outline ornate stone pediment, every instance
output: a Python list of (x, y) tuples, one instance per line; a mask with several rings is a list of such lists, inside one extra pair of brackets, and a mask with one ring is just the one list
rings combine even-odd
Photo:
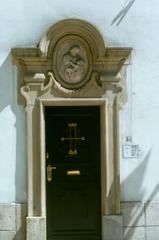
[(12, 49), (12, 54), (16, 63), (21, 66), (20, 69), (19, 86), (28, 84), (30, 85), (34, 83), (35, 79), (37, 85), (37, 79), (34, 74), (43, 74), (43, 78), (40, 78), (39, 84), (47, 85), (48, 78), (52, 78), (53, 83), (52, 86), (52, 94), (57, 97), (102, 97), (108, 89), (112, 88), (113, 91), (120, 91), (124, 87), (121, 74), (123, 73), (122, 69), (128, 62), (131, 50), (130, 48), (109, 48), (104, 41), (101, 35), (96, 28), (89, 23), (81, 20), (73, 19), (69, 19), (57, 23), (48, 30), (43, 36), (37, 47), (38, 48)]

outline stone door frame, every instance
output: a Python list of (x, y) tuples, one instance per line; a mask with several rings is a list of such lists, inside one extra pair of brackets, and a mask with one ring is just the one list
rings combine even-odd
[[(102, 220), (102, 240), (111, 239), (116, 239), (114, 233), (118, 239), (122, 239), (122, 217), (120, 214), (120, 183), (119, 150), (120, 146), (119, 137), (119, 111), (126, 98), (126, 68), (131, 50), (130, 48), (110, 48), (106, 47), (102, 37), (98, 30), (93, 26), (85, 21), (74, 19), (67, 19), (52, 26), (44, 35), (37, 48), (12, 49), (13, 59), (18, 68), (18, 98), (19, 104), (24, 104), (24, 98), (26, 103), (27, 125), (27, 156), (28, 178), (28, 215), (26, 221), (27, 240), (46, 240), (46, 202), (45, 149), (45, 129), (44, 106), (51, 106), (99, 106), (101, 110), (101, 178)], [(54, 70), (52, 69), (54, 48), (59, 40), (69, 33), (72, 37), (77, 36), (88, 44), (92, 58), (91, 67), (87, 74), (88, 80), (80, 89), (65, 89), (54, 76)]]
[[(34, 192), (31, 193), (31, 189), (33, 189), (34, 183), (34, 174), (32, 158), (28, 158), (28, 165), (29, 169), (28, 178), (28, 184), (30, 187), (30, 199), (28, 195), (28, 206), (27, 229), (27, 240), (33, 240), (40, 234), (42, 240), (46, 239), (46, 175), (46, 163), (45, 140), (45, 115), (44, 110), (45, 106), (100, 106), (100, 137), (101, 145), (100, 143), (101, 155), (101, 208), (102, 230), (102, 239), (105, 239), (105, 235), (107, 237), (108, 231), (107, 233), (108, 225), (109, 221), (115, 218), (115, 222), (117, 218), (120, 226), (121, 217), (120, 212), (120, 187), (119, 183), (116, 178), (114, 171), (118, 167), (116, 162), (113, 161), (112, 151), (116, 151), (113, 142), (112, 136), (114, 131), (113, 130), (114, 126), (112, 116), (112, 106), (107, 98), (89, 98), (67, 99), (59, 98), (61, 99), (47, 98), (38, 98), (36, 108), (36, 122), (40, 127), (39, 141), (40, 163), (39, 170), (40, 168), (40, 202), (41, 200), (40, 209), (40, 216), (34, 216), (33, 204), (32, 204)], [(32, 143), (38, 137), (28, 134), (28, 153), (32, 150)], [(34, 129), (31, 128), (33, 115), (28, 118), (29, 129)], [(31, 104), (27, 110), (28, 114), (32, 108)], [(116, 189), (112, 189), (114, 184), (116, 184)], [(40, 119), (38, 124), (37, 119)], [(115, 136), (118, 134), (116, 131)]]
[(106, 211), (107, 202), (106, 195), (107, 197), (106, 189), (106, 185), (103, 183), (106, 183), (106, 169), (108, 169), (108, 167), (106, 167), (107, 163), (106, 162), (108, 149), (105, 148), (109, 146), (110, 145), (106, 142), (108, 138), (104, 137), (107, 136), (108, 129), (106, 117), (107, 115), (107, 100), (103, 99), (95, 99), (91, 98), (93, 99), (74, 99), (72, 102), (72, 99), (67, 99), (69, 100), (63, 99), (58, 100), (50, 99), (45, 99), (39, 100), (40, 108), (40, 127), (41, 131), (40, 131), (41, 153), (41, 157), (40, 155), (41, 161), (41, 188), (43, 189), (42, 194), (42, 215), (46, 216), (46, 178), (45, 174), (46, 164), (46, 160), (45, 155), (46, 157), (45, 148), (45, 115), (44, 110), (45, 106), (53, 106), (51, 107), (58, 106), (74, 106), (76, 107), (81, 106), (99, 106), (100, 110), (100, 143), (101, 141), (100, 148), (100, 152), (101, 160), (100, 158), (101, 166), (101, 197), (102, 215), (105, 215)]
[(107, 136), (108, 129), (106, 117), (107, 115), (107, 101), (104, 99), (95, 99), (91, 98), (93, 99), (74, 99), (72, 102), (72, 99), (67, 99), (69, 100), (63, 99), (57, 100), (45, 99), (39, 100), (40, 108), (40, 119), (41, 125), (40, 123), (41, 129), (40, 137), (41, 147), (41, 189), (43, 189), (42, 194), (42, 206), (41, 212), (42, 210), (42, 215), (46, 216), (46, 180), (45, 172), (46, 166), (46, 160), (45, 155), (46, 157), (45, 148), (45, 117), (44, 110), (45, 106), (78, 106), (99, 106), (100, 110), (100, 120), (101, 124), (100, 129), (100, 139), (101, 145), (100, 143), (101, 160), (100, 158), (101, 166), (101, 217), (105, 216), (106, 215), (107, 207), (107, 189), (106, 182), (107, 176), (106, 178), (108, 166), (106, 167), (107, 164), (106, 159), (108, 159), (107, 156), (108, 149), (105, 148), (109, 146), (110, 145), (106, 142), (108, 138), (104, 137)]

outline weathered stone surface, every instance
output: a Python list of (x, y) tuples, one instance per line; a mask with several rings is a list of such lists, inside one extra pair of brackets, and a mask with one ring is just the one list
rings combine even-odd
[[(150, 202), (145, 205), (146, 213), (146, 226), (159, 226), (159, 202)], [(159, 240), (159, 237), (158, 238)]]
[(145, 238), (145, 227), (127, 227), (125, 228), (124, 229), (124, 238), (122, 239), (127, 240), (148, 240), (146, 239)]
[(126, 227), (144, 226), (145, 226), (145, 217), (144, 204), (140, 202), (123, 202), (121, 205), (121, 211), (123, 215), (123, 226)]
[(14, 231), (16, 230), (16, 226), (15, 222), (16, 222), (15, 212), (15, 208), (16, 208), (15, 204), (0, 204), (0, 231)]
[(122, 217), (121, 215), (113, 215), (111, 216), (104, 216), (103, 219), (103, 223), (102, 221), (103, 227), (103, 235), (102, 239), (105, 240), (123, 240), (123, 231), (122, 224), (123, 226)]
[(146, 240), (158, 240), (159, 238), (159, 227), (155, 226), (156, 227), (147, 227), (146, 230)]
[(16, 240), (26, 240), (26, 223), (27, 209), (27, 205), (25, 204), (17, 204), (16, 207)]
[(0, 240), (14, 240), (15, 238), (15, 236), (16, 232), (14, 231), (0, 231)]
[(46, 240), (46, 219), (41, 217), (27, 217), (27, 240)]

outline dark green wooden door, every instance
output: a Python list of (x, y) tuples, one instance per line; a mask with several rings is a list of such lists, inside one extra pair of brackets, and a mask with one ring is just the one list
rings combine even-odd
[(100, 118), (99, 107), (91, 107), (46, 107), (45, 110), (46, 136), (46, 192), (47, 214), (47, 240), (97, 240), (101, 239), (101, 200), (100, 177)]

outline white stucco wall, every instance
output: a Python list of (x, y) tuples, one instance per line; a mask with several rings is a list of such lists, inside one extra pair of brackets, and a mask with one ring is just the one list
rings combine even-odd
[[(92, 23), (100, 30), (109, 46), (133, 47), (132, 65), (128, 70), (129, 102), (122, 111), (122, 128), (121, 135), (123, 142), (126, 135), (132, 135), (133, 142), (139, 144), (142, 153), (140, 158), (136, 159), (125, 159), (121, 160), (121, 194), (122, 200), (141, 200), (154, 199), (159, 200), (159, 158), (158, 154), (159, 146), (158, 134), (159, 104), (158, 94), (159, 88), (159, 70), (158, 66), (159, 56), (159, 48), (158, 44), (159, 32), (159, 16), (158, 14), (159, 2), (156, 0), (147, 1), (143, 0), (94, 0), (88, 1), (60, 0), (56, 1), (48, 0), (29, 0), (25, 1), (17, 0), (7, 0), (0, 4), (0, 81), (1, 85), (0, 90), (0, 192), (0, 202), (8, 202), (17, 201), (24, 202), (26, 199), (26, 141), (25, 110), (16, 104), (16, 78), (15, 69), (11, 63), (10, 50), (14, 47), (35, 46), (39, 40), (43, 32), (56, 22), (62, 19), (69, 18), (79, 18), (84, 19)], [(119, 18), (117, 17), (122, 9), (121, 16), (125, 16), (118, 25)], [(132, 5), (128, 12), (126, 8), (127, 4)]]

